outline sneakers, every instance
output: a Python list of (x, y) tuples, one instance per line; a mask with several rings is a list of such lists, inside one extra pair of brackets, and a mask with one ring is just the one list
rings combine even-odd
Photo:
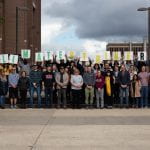
[(16, 110), (17, 106), (18, 105), (13, 105), (15, 106), (11, 105), (10, 108), (13, 109), (15, 108)]

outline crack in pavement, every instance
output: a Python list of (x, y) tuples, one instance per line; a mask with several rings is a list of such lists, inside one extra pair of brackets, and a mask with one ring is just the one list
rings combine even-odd
[[(36, 150), (36, 146), (38, 142), (38, 141), (42, 135), (44, 131), (49, 124), (52, 125), (54, 121), (56, 118), (57, 117), (53, 117), (56, 111), (55, 109), (54, 112), (52, 114), (43, 126), (40, 131), (33, 144), (27, 147), (31, 148), (29, 149), (32, 150)], [(51, 124), (50, 122), (51, 120)]]

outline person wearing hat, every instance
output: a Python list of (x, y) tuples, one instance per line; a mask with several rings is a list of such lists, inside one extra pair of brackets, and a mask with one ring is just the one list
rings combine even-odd
[(45, 92), (46, 107), (50, 107), (48, 106), (52, 107), (53, 103), (53, 91), (55, 83), (55, 79), (54, 75), (52, 71), (52, 65), (48, 64), (45, 72), (43, 73), (42, 78), (42, 85)]
[(39, 109), (41, 106), (41, 86), (42, 76), (42, 72), (38, 70), (38, 66), (35, 64), (34, 64), (31, 71), (29, 76), (30, 80), (30, 107), (33, 108), (33, 99), (34, 93), (35, 91), (37, 92), (38, 104)]
[(60, 67), (60, 72), (57, 73), (55, 78), (57, 85), (58, 99), (57, 107), (60, 108), (61, 100), (62, 98), (63, 100), (63, 106), (65, 109), (67, 104), (66, 97), (66, 91), (69, 80), (69, 76), (65, 71), (65, 70), (63, 66)]

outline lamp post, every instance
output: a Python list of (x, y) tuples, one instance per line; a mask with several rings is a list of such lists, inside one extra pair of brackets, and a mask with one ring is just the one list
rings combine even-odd
[(19, 21), (18, 23), (19, 17), (18, 18), (19, 15), (19, 11), (29, 11), (30, 9), (26, 7), (16, 7), (16, 54), (18, 54), (18, 31)]
[(150, 64), (150, 7), (146, 8), (140, 8), (136, 10), (139, 11), (147, 11), (148, 13), (148, 42), (147, 55), (147, 62), (149, 66)]

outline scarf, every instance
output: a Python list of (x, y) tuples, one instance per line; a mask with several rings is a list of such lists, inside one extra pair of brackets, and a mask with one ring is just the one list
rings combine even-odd
[(110, 78), (109, 76), (106, 76), (105, 80), (106, 86), (106, 92), (108, 96), (111, 96), (111, 91)]

